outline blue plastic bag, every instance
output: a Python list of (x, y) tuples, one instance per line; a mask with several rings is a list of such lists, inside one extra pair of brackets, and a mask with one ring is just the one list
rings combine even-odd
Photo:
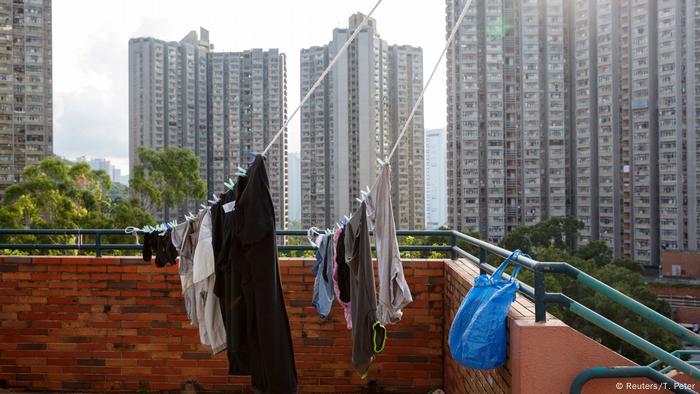
[(511, 304), (515, 299), (519, 284), (515, 280), (521, 267), (517, 263), (510, 280), (500, 279), (508, 265), (520, 255), (525, 255), (520, 250), (516, 250), (501, 264), (493, 275), (481, 274), (475, 280), (474, 287), (470, 290), (458, 310), (449, 332), (449, 344), (452, 357), (462, 365), (469, 368), (483, 370), (494, 369), (500, 367), (505, 363), (507, 354), (506, 319)]

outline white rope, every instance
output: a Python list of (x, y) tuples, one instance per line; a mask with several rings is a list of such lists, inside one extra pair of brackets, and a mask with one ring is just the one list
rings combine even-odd
[(442, 52), (419, 96), (410, 113), (390, 153), (384, 161), (388, 163), (397, 149), (403, 136), (405, 133), (423, 99), (425, 93), (433, 77), (447, 50), (451, 44), (473, 0), (467, 0), (458, 19), (453, 28)]
[(350, 37), (340, 49), (331, 62), (320, 76), (301, 101), (300, 103), (292, 113), (262, 153), (263, 157), (280, 136), (297, 113), (318, 87), (340, 57), (345, 51), (346, 49), (367, 23), (373, 13), (382, 1), (383, 0), (378, 0), (377, 2), (368, 14), (364, 18)]
[(135, 238), (135, 243), (136, 245), (140, 245), (138, 239), (138, 232), (143, 230), (141, 229), (133, 226), (129, 226), (125, 228), (124, 231), (127, 234), (133, 234)]

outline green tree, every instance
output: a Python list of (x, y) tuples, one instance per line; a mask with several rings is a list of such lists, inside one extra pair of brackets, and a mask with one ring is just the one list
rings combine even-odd
[[(39, 163), (26, 167), (22, 174), (20, 182), (7, 188), (0, 211), (0, 227), (12, 229), (70, 229), (93, 228), (123, 228), (129, 225), (153, 223), (152, 217), (135, 205), (133, 201), (123, 200), (116, 203), (109, 197), (112, 184), (105, 171), (94, 171), (85, 163), (70, 164), (56, 157), (49, 157)], [(66, 235), (17, 235), (3, 237), (4, 243), (75, 243), (75, 237)], [(87, 243), (95, 240), (86, 238), (81, 241)], [(110, 242), (106, 237), (102, 242)]]
[(181, 205), (187, 198), (204, 199), (206, 195), (206, 184), (200, 177), (199, 169), (200, 165), (199, 160), (190, 149), (182, 148), (167, 148), (155, 150), (141, 147), (138, 152), (140, 164), (133, 167), (130, 179), (130, 189), (144, 210), (151, 211), (165, 207), (167, 209)]
[[(576, 249), (575, 242), (582, 224), (571, 218), (552, 218), (530, 226), (520, 226), (506, 235), (500, 245), (510, 250), (519, 249), (523, 250), (539, 261), (566, 262), (611, 286), (651, 308), (667, 316), (671, 316), (671, 310), (668, 304), (656, 296), (648, 287), (642, 276), (643, 270), (641, 264), (627, 258), (612, 258), (612, 252), (604, 242), (598, 240)], [(544, 277), (547, 292), (560, 292), (668, 351), (682, 348), (682, 344), (668, 333), (609, 299), (581, 285), (574, 279), (562, 274), (549, 274)], [(565, 309), (556, 306), (549, 309), (553, 313), (567, 324), (621, 354), (639, 363), (647, 363), (653, 360), (650, 356)], [(532, 284), (533, 274), (525, 270), (518, 278), (527, 283)]]
[(22, 181), (7, 188), (5, 192), (0, 220), (5, 228), (78, 228), (90, 225), (103, 214), (108, 202), (107, 194), (111, 186), (110, 179), (104, 171), (93, 171), (86, 162), (70, 165), (55, 157), (50, 157), (37, 164), (29, 166), (24, 170), (21, 177)]

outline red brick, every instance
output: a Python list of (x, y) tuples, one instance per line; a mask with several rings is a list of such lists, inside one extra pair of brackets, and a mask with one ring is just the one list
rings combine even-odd
[[(22, 276), (0, 283), (0, 335), (11, 347), (0, 346), (2, 360), (18, 360), (26, 364), (8, 364), (17, 367), (31, 366), (31, 371), (20, 369), (25, 375), (42, 374), (44, 381), (27, 381), (36, 390), (103, 391), (117, 390), (136, 391), (140, 380), (149, 380), (151, 390), (181, 389), (181, 382), (195, 378), (204, 389), (218, 391), (247, 390), (250, 377), (228, 377), (226, 354), (212, 355), (208, 348), (199, 344), (198, 328), (190, 325), (184, 312), (177, 267), (156, 268), (135, 258), (104, 259), (68, 258), (38, 258), (35, 270), (28, 272), (10, 272), (6, 274), (31, 274), (31, 279)], [(386, 352), (376, 358), (370, 377), (378, 379), (379, 386), (393, 392), (424, 392), (442, 385), (443, 310), (458, 306), (467, 289), (462, 290), (459, 302), (442, 303), (445, 273), (441, 262), (406, 260), (405, 273), (419, 272), (425, 277), (408, 279), (416, 301), (405, 310), (404, 321), (390, 328), (390, 342)], [(328, 320), (320, 321), (310, 303), (314, 279), (310, 271), (314, 259), (293, 259), (280, 262), (301, 387), (302, 392), (322, 391), (359, 392), (366, 383), (350, 368), (351, 333), (346, 329), (341, 307), (335, 305)], [(48, 350), (16, 350), (16, 344), (40, 344), (45, 342)], [(9, 307), (9, 313), (5, 306), (26, 305), (33, 309)]]

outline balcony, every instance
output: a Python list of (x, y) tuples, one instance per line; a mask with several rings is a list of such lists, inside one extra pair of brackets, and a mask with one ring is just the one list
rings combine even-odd
[[(398, 236), (429, 235), (447, 237), (449, 246), (401, 246), (404, 251), (436, 251), (448, 254), (450, 259), (403, 259), (404, 272), (414, 298), (398, 324), (390, 325), (386, 349), (377, 356), (365, 381), (351, 370), (351, 334), (345, 327), (342, 310), (336, 302), (327, 320), (319, 319), (311, 303), (314, 278), (311, 274), (312, 258), (280, 258), (280, 269), (287, 312), (289, 316), (301, 392), (376, 392), (427, 393), (440, 388), (449, 393), (532, 393), (573, 392), (584, 383), (587, 392), (616, 393), (616, 383), (653, 383), (638, 377), (645, 373), (655, 379), (671, 376), (678, 381), (695, 383), (700, 371), (671, 354), (653, 349), (652, 345), (562, 294), (545, 292), (544, 275), (568, 275), (600, 294), (629, 308), (697, 346), (700, 338), (674, 323), (657, 318), (654, 312), (566, 263), (542, 263), (519, 256), (521, 267), (535, 272), (535, 288), (523, 283), (508, 315), (509, 357), (505, 367), (488, 371), (468, 370), (452, 360), (446, 338), (455, 314), (480, 271), (493, 272), (494, 267), (486, 263), (487, 252), (503, 258), (511, 252), (453, 231), (398, 231)], [(109, 250), (139, 250), (139, 244), (103, 244), (104, 237), (125, 236), (122, 230), (0, 230), (0, 234), (80, 234), (87, 243), (75, 244), (0, 245), (0, 249), (69, 250), (95, 251), (96, 256), (0, 256), (0, 380), (13, 389), (80, 392), (188, 390), (226, 392), (247, 392), (250, 388), (250, 377), (228, 376), (226, 354), (213, 355), (199, 343), (198, 329), (191, 326), (185, 314), (177, 266), (158, 268), (138, 257), (96, 257)], [(675, 372), (651, 373), (652, 367), (640, 367), (546, 313), (547, 303), (558, 303), (588, 321), (628, 340), (631, 345), (649, 352), (687, 374)], [(595, 379), (606, 371), (629, 372), (619, 379)], [(280, 251), (312, 250), (310, 246), (279, 245)], [(278, 231), (280, 237), (303, 236), (306, 231)], [(465, 243), (479, 251), (478, 257), (464, 251)], [(613, 370), (589, 368), (617, 366)]]

